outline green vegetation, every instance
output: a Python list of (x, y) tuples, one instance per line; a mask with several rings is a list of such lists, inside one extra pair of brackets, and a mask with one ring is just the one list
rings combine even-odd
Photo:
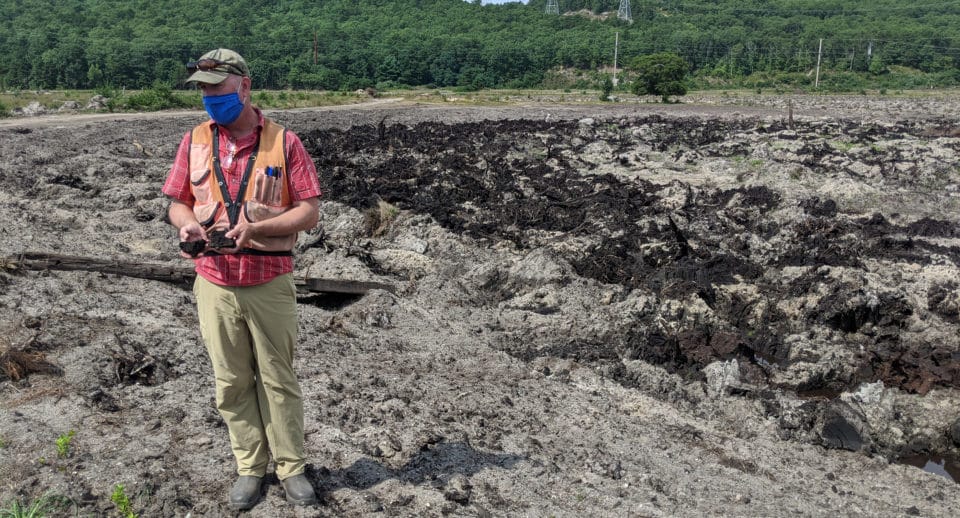
[[(462, 92), (493, 88), (593, 89), (602, 84), (598, 72), (612, 65), (615, 34), (619, 33), (619, 61), (629, 64), (636, 57), (672, 52), (688, 63), (692, 89), (812, 90), (813, 73), (820, 57), (820, 90), (851, 92), (946, 87), (960, 85), (960, 4), (953, 2), (904, 3), (900, 0), (849, 0), (841, 3), (818, 0), (659, 0), (633, 3), (633, 24), (615, 18), (619, 0), (563, 0), (560, 10), (571, 15), (553, 16), (544, 14), (545, 0), (491, 6), (459, 0), (286, 0), (282, 2), (239, 0), (228, 5), (212, 0), (20, 0), (6, 3), (0, 25), (0, 90), (87, 89), (142, 90), (113, 109), (148, 109), (179, 106), (180, 98), (166, 89), (178, 89), (186, 75), (183, 64), (214, 47), (231, 47), (246, 55), (253, 73), (254, 89), (351, 91), (362, 88), (392, 89), (415, 86), (457, 89)], [(622, 84), (626, 88), (635, 73), (627, 66)]]
[(76, 433), (74, 430), (70, 430), (68, 433), (60, 435), (57, 439), (56, 442), (58, 457), (63, 458), (67, 458), (70, 454), (70, 448), (72, 440)]
[(684, 82), (688, 66), (681, 56), (671, 53), (659, 53), (657, 54), (638, 57), (633, 62), (633, 68), (637, 74), (633, 84), (633, 93), (640, 95), (659, 95), (664, 103), (669, 102), (669, 96), (685, 95), (687, 90)]
[(602, 101), (606, 101), (610, 100), (610, 96), (614, 88), (611, 76), (605, 76), (601, 82), (599, 100)]
[(111, 497), (111, 501), (116, 505), (119, 512), (124, 518), (136, 518), (137, 516), (133, 511), (129, 498), (125, 492), (125, 486), (122, 484), (115, 484)]
[(0, 508), (0, 518), (42, 518), (50, 516), (58, 516), (62, 515), (62, 511), (68, 507), (69, 501), (63, 497), (47, 493), (30, 503), (26, 504), (22, 504), (16, 500), (6, 503), (3, 508)]
[(145, 90), (129, 96), (122, 100), (122, 107), (128, 109), (144, 111), (153, 111), (174, 108), (180, 108), (188, 106), (190, 103), (181, 97), (174, 94), (170, 87), (157, 83), (151, 89)]

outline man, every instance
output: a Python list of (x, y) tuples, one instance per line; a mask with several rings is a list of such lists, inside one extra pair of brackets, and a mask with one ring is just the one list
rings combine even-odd
[(288, 501), (301, 506), (316, 503), (315, 491), (305, 475), (304, 426), (302, 394), (292, 366), (298, 325), (292, 253), (299, 232), (317, 226), (320, 188), (315, 166), (298, 137), (267, 118), (251, 102), (251, 81), (247, 64), (237, 52), (219, 48), (186, 65), (192, 73), (186, 81), (197, 84), (211, 120), (198, 125), (184, 136), (162, 192), (170, 197), (169, 220), (179, 231), (182, 257), (194, 257), (197, 276), (194, 286), (201, 332), (215, 373), (217, 407), (227, 425), (239, 475), (229, 492), (228, 506), (242, 511), (256, 505), (271, 453)]

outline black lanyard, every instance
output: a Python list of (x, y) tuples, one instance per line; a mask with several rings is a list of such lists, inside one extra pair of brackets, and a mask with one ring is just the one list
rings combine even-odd
[(230, 197), (229, 190), (220, 164), (219, 151), (219, 126), (213, 125), (213, 163), (214, 171), (226, 208), (231, 229), (237, 224), (245, 193), (255, 162), (259, 150), (261, 129), (258, 125), (256, 142), (250, 155), (244, 172), (241, 181), (240, 187), (236, 199)]

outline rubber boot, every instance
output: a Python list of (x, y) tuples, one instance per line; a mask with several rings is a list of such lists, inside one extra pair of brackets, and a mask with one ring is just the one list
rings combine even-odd
[(304, 474), (298, 474), (283, 480), (282, 484), (285, 491), (288, 502), (292, 503), (296, 505), (306, 506), (315, 504), (317, 500), (315, 492), (311, 484)]
[(254, 476), (239, 476), (229, 492), (228, 507), (235, 510), (247, 510), (253, 507), (259, 501), (262, 478)]

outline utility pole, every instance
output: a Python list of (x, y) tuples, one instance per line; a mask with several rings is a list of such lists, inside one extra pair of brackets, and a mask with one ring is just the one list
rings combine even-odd
[(615, 34), (615, 50), (613, 64), (613, 74), (612, 83), (615, 89), (618, 83), (617, 71), (618, 49), (618, 38), (619, 34), (617, 31)]
[(815, 84), (815, 88), (818, 88), (819, 81), (820, 69), (822, 50), (822, 37), (819, 41), (819, 45), (817, 61), (816, 69)]
[(559, 11), (558, 0), (547, 0), (545, 12), (548, 14), (559, 15)]
[(315, 67), (317, 65), (318, 57), (318, 40), (317, 33), (318, 32), (314, 31), (314, 49), (313, 47), (314, 53), (313, 51), (314, 56), (313, 63)]
[(629, 0), (620, 0), (620, 3), (617, 15), (618, 19), (624, 20), (632, 24), (632, 15)]

